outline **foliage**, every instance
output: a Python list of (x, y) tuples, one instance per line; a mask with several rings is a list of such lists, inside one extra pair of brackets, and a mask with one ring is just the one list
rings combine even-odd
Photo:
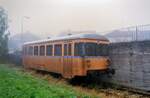
[(3, 56), (5, 56), (7, 54), (8, 50), (8, 34), (6, 34), (6, 33), (8, 26), (8, 17), (5, 11), (1, 6), (0, 9), (0, 57)]
[(78, 93), (74, 90), (71, 87), (59, 84), (54, 83), (50, 83), (49, 85), (48, 81), (39, 79), (34, 77), (29, 74), (21, 72), (16, 69), (13, 69), (1, 64), (0, 67), (0, 98), (90, 98), (90, 97), (84, 94), (80, 94)]

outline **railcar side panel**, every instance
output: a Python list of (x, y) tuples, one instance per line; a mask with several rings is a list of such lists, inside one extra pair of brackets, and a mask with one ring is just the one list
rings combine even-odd
[(73, 60), (73, 75), (76, 76), (86, 76), (86, 72), (85, 68), (84, 59), (81, 57), (77, 57), (75, 56)]
[(62, 74), (60, 73), (62, 73), (62, 67), (63, 69), (62, 63), (62, 59), (64, 58), (60, 57), (46, 57), (42, 56), (44, 57), (40, 56), (41, 57), (36, 56), (32, 57), (30, 56), (26, 56), (25, 58), (24, 56), (24, 60), (25, 64), (24, 62), (25, 67), (30, 68), (42, 70), (53, 72)]
[(34, 56), (36, 57), (27, 56), (25, 57), (24, 58), (24, 64), (26, 68), (31, 68), (41, 70), (52, 72), (58, 73), (63, 75), (63, 76), (67, 78), (71, 78), (75, 76), (86, 76), (87, 72), (86, 74), (86, 67), (84, 63), (85, 63), (83, 58), (79, 57), (63, 57), (65, 58), (61, 57), (44, 57), (40, 56), (42, 57)]
[(73, 74), (73, 70), (72, 72), (73, 67), (73, 63), (72, 60), (73, 62), (73, 57), (69, 56), (65, 56), (64, 58), (63, 56), (63, 64), (62, 62), (63, 68), (63, 73), (62, 73), (64, 77), (69, 78), (71, 78)]

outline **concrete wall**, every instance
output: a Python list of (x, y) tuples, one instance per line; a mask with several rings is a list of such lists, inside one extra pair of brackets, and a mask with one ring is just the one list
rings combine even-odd
[(144, 41), (140, 42), (135, 42), (119, 43), (115, 43), (110, 45), (109, 55), (111, 59), (111, 67), (115, 69), (116, 72), (114, 76), (112, 76), (112, 81), (115, 83), (120, 84), (126, 86), (128, 86), (139, 89), (150, 91), (150, 41)]

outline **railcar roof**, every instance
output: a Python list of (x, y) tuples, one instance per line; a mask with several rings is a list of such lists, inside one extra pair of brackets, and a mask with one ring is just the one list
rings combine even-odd
[(91, 39), (97, 39), (107, 41), (109, 40), (105, 37), (101, 35), (94, 33), (85, 33), (87, 34), (83, 33), (85, 34), (79, 34), (71, 35), (60, 37), (55, 37), (53, 38), (40, 40), (29, 42), (24, 43), (24, 45), (31, 44), (39, 43), (44, 42), (52, 41), (65, 40), (78, 39), (82, 39), (86, 38)]

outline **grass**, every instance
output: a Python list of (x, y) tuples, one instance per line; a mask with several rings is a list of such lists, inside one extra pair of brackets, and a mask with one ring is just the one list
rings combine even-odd
[(13, 68), (9, 67), (5, 64), (0, 64), (0, 98), (97, 98), (95, 97), (81, 92), (75, 91), (72, 87), (60, 84), (52, 83), (50, 83), (46, 80), (41, 79), (37, 77), (35, 77), (30, 74), (26, 72), (21, 72), (20, 70)]

